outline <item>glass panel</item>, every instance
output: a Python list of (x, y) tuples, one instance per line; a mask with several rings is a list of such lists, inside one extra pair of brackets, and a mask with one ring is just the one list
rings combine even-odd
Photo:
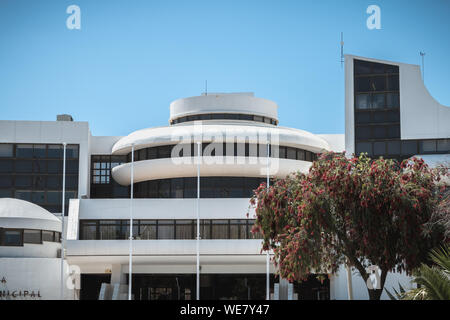
[(356, 75), (357, 74), (370, 74), (371, 72), (371, 63), (366, 61), (358, 60), (354, 60), (354, 66)]
[(305, 152), (304, 150), (298, 149), (297, 150), (297, 159), (300, 160), (304, 160), (306, 159)]
[(295, 148), (288, 147), (287, 150), (287, 159), (291, 159), (296, 160), (297, 153)]
[(386, 87), (386, 78), (383, 76), (379, 76), (375, 77), (372, 77), (371, 82), (371, 91), (384, 91)]
[(380, 63), (371, 63), (372, 65), (372, 73), (375, 74), (381, 74), (385, 73), (385, 65)]
[(159, 181), (159, 198), (170, 198), (170, 188), (171, 184), (170, 179), (163, 179)]
[(399, 76), (397, 75), (391, 75), (393, 76), (388, 76), (388, 90), (391, 91), (398, 91), (399, 89)]
[(47, 178), (47, 188), (55, 190), (58, 190), (62, 188), (62, 176), (56, 175), (49, 175)]
[(13, 145), (11, 144), (0, 144), (0, 157), (13, 157)]
[(27, 176), (29, 175), (25, 176), (16, 176), (15, 179), (15, 186), (18, 187), (31, 188), (32, 184), (32, 180), (31, 176)]
[(59, 191), (47, 191), (47, 203), (52, 204), (61, 204), (62, 202), (62, 193)]
[(17, 144), (16, 149), (16, 157), (19, 158), (32, 158), (33, 156), (33, 145), (29, 144)]
[(396, 126), (390, 126), (389, 125), (387, 135), (388, 133), (388, 138), (400, 138), (400, 128), (397, 124)]
[(375, 109), (383, 109), (385, 106), (385, 95), (383, 94), (374, 94), (372, 97), (372, 108)]
[(444, 139), (442, 140), (438, 140), (437, 143), (437, 151), (440, 152), (446, 152), (450, 151), (450, 139)]
[(0, 172), (3, 172), (10, 173), (14, 170), (12, 170), (13, 166), (13, 160), (2, 160), (4, 159), (0, 160)]
[(15, 198), (27, 201), (31, 201), (31, 191), (23, 190), (16, 190), (15, 193)]
[(12, 190), (10, 189), (0, 189), (0, 198), (10, 197), (14, 197), (12, 195)]
[(369, 139), (371, 136), (371, 130), (369, 126), (359, 126), (355, 128), (357, 129), (356, 130), (355, 132), (357, 141), (358, 140), (362, 140)]
[(39, 230), (26, 230), (25, 228), (24, 233), (24, 243), (41, 244), (41, 231)]
[(356, 97), (356, 109), (361, 110), (365, 110), (370, 108), (370, 95), (368, 94), (358, 94)]
[(229, 239), (228, 232), (228, 220), (213, 220), (212, 223), (212, 239)]
[(420, 147), (420, 153), (431, 152), (436, 152), (436, 140), (424, 140), (419, 143)]
[(386, 138), (386, 127), (382, 126), (377, 126), (373, 127), (373, 138), (381, 139), (382, 138)]
[(21, 246), (23, 245), (22, 240), (22, 232), (19, 230), (5, 230), (4, 233), (4, 241), (3, 241), (5, 246)]
[(0, 187), (10, 187), (12, 186), (13, 182), (12, 176), (0, 176)]
[(31, 160), (18, 160), (15, 162), (15, 166), (16, 172), (28, 173), (32, 173), (33, 165), (33, 164)]
[(174, 178), (172, 179), (171, 180), (171, 198), (183, 198), (184, 185), (183, 184), (183, 178)]
[(359, 92), (367, 92), (371, 90), (370, 81), (370, 77), (357, 77), (359, 78), (355, 78), (356, 86), (356, 91)]
[(34, 160), (33, 163), (33, 172), (36, 173), (46, 173), (47, 171), (47, 161), (45, 160)]
[(176, 239), (194, 239), (193, 234), (193, 221), (191, 220), (176, 220)]
[(399, 155), (401, 154), (400, 147), (400, 141), (392, 141), (388, 142), (388, 154), (391, 155)]
[(42, 241), (54, 242), (54, 232), (52, 231), (44, 231), (46, 230), (42, 231)]
[(405, 155), (413, 155), (417, 154), (417, 141), (403, 141), (401, 142), (402, 148), (402, 154)]
[(158, 220), (158, 239), (174, 239), (174, 222), (173, 220), (165, 221), (160, 220), (159, 222)]
[[(94, 222), (81, 222), (81, 231), (80, 240), (98, 240), (97, 237), (96, 230), (97, 232), (97, 224)], [(59, 232), (58, 234), (58, 239), (59, 237)]]
[(48, 148), (48, 158), (62, 158), (63, 156), (63, 147), (60, 145), (49, 145)]
[(108, 240), (125, 239), (125, 234), (124, 236), (121, 232), (121, 226), (120, 221), (116, 221), (112, 220), (113, 221), (100, 221), (99, 231), (100, 235), (100, 240)]
[(38, 158), (46, 158), (46, 145), (44, 144), (39, 144), (41, 145), (35, 144), (33, 147), (33, 157)]
[(51, 173), (62, 173), (62, 160), (48, 160), (47, 164), (48, 166), (48, 172)]
[(154, 220), (141, 220), (140, 223), (140, 228), (139, 235), (138, 237), (143, 240), (149, 240), (156, 239), (156, 221)]
[(370, 157), (373, 153), (372, 152), (372, 144), (370, 143), (357, 143), (356, 146), (356, 154), (359, 154), (363, 152), (368, 154)]
[(357, 112), (355, 115), (355, 121), (357, 124), (362, 123), (370, 123), (371, 121), (370, 117), (370, 113), (366, 112)]
[(375, 142), (374, 145), (374, 154), (375, 156), (384, 155), (386, 154), (386, 146), (385, 142)]
[(399, 95), (398, 93), (387, 93), (386, 98), (386, 104), (387, 108), (392, 108), (390, 109), (397, 108), (400, 106)]
[(32, 194), (32, 202), (37, 204), (41, 204), (46, 202), (45, 199), (45, 192), (43, 191), (33, 191)]
[(66, 158), (69, 159), (77, 159), (79, 156), (79, 149), (77, 145), (70, 145), (66, 146)]
[[(78, 160), (67, 160), (66, 163), (66, 173), (70, 174), (73, 173), (78, 173)], [(109, 175), (109, 170), (107, 170), (107, 174)]]

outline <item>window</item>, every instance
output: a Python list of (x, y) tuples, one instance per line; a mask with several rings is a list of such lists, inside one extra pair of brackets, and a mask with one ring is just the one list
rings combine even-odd
[(157, 233), (158, 239), (174, 239), (174, 234), (175, 236), (174, 229), (174, 221), (172, 220), (166, 220), (168, 221), (163, 220), (159, 220), (157, 226)]
[(397, 75), (392, 75), (388, 76), (388, 90), (391, 91), (398, 91), (399, 89), (399, 76)]
[(370, 139), (371, 137), (371, 130), (370, 126), (357, 126), (356, 129), (355, 135), (357, 140), (361, 140)]
[(100, 220), (99, 229), (99, 235), (101, 240), (123, 239), (125, 239), (125, 235), (121, 233), (122, 229), (121, 228), (121, 222), (117, 220), (103, 220), (105, 221)]
[(54, 242), (54, 232), (50, 231), (47, 231), (43, 230), (42, 233), (42, 241)]
[(63, 158), (63, 146), (59, 145), (48, 145), (48, 147), (47, 154), (48, 158)]
[(36, 244), (40, 244), (42, 243), (41, 234), (41, 230), (29, 230), (25, 229), (23, 232), (23, 239), (24, 243)]
[(228, 231), (229, 227), (228, 220), (213, 220), (212, 225), (212, 239), (228, 239), (229, 235)]
[(420, 148), (420, 153), (423, 153), (436, 152), (436, 140), (424, 140), (419, 143)]
[(356, 97), (356, 109), (361, 110), (371, 109), (370, 108), (370, 95), (368, 94), (358, 94)]
[(6, 175), (4, 176), (0, 176), (0, 187), (10, 187), (12, 186), (13, 182), (12, 176)]
[(176, 239), (195, 239), (195, 237), (193, 233), (193, 220), (176, 220)]
[(357, 143), (356, 146), (356, 154), (365, 153), (366, 153), (370, 156), (373, 154), (372, 149), (372, 144), (367, 142), (363, 142), (365, 143)]
[(97, 235), (97, 229), (98, 231), (97, 222), (95, 221), (80, 221), (80, 239), (85, 240), (91, 240), (100, 239)]
[(371, 91), (384, 91), (386, 87), (386, 78), (383, 76), (377, 76), (371, 78)]
[(372, 69), (371, 66), (372, 66), (370, 62), (366, 61), (359, 60), (355, 60), (354, 66), (355, 70), (355, 74), (370, 74)]
[(139, 224), (139, 233), (138, 237), (139, 239), (148, 240), (157, 239), (157, 224), (156, 220), (141, 220)]
[(297, 154), (296, 150), (297, 149), (293, 148), (288, 147), (287, 150), (287, 159), (291, 159), (296, 160)]
[(417, 154), (418, 149), (417, 146), (417, 141), (408, 141), (406, 140), (401, 142), (401, 146), (402, 150), (401, 151), (403, 155), (412, 155)]
[(33, 157), (36, 158), (46, 158), (46, 152), (47, 146), (44, 144), (43, 146), (42, 144), (38, 145), (35, 144), (33, 147)]
[(29, 144), (20, 144), (16, 145), (16, 157), (19, 158), (32, 158), (33, 156), (33, 145)]
[(440, 152), (449, 152), (450, 150), (450, 139), (442, 139), (437, 141), (437, 151)]
[(22, 246), (23, 244), (23, 239), (22, 234), (23, 236), (23, 232), (22, 230), (18, 230), (6, 229), (3, 233), (3, 241), (2, 245), (5, 246)]
[(387, 143), (388, 149), (388, 154), (391, 155), (400, 155), (401, 153), (400, 145), (400, 141), (390, 141)]
[(13, 157), (13, 145), (11, 144), (0, 144), (0, 158), (5, 157)]
[(399, 94), (400, 93), (387, 93), (386, 98), (386, 106), (391, 109), (398, 108), (400, 107)]
[(12, 160), (0, 159), (0, 172), (9, 173), (11, 173), (13, 170), (13, 162)]
[(374, 109), (383, 109), (385, 106), (385, 95), (383, 94), (374, 94), (372, 97), (372, 106), (370, 106)]
[(375, 142), (373, 146), (373, 154), (376, 156), (384, 155), (386, 152), (386, 143), (384, 142)]

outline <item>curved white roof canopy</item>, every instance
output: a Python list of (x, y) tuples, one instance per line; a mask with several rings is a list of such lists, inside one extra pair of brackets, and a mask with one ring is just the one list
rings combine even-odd
[[(187, 177), (195, 177), (197, 174), (197, 157), (182, 157), (180, 158), (170, 158), (138, 161), (134, 163), (133, 174), (133, 181), (136, 183), (150, 180), (161, 179)], [(216, 157), (203, 157), (200, 166), (200, 173), (202, 177), (221, 176), (262, 177), (267, 177), (267, 165), (266, 158), (248, 157)], [(313, 163), (305, 161), (286, 159), (270, 158), (269, 167), (269, 175), (272, 177), (283, 178), (292, 173), (299, 171), (306, 174)], [(112, 168), (112, 175), (115, 181), (122, 185), (127, 186), (131, 184), (131, 163), (126, 163)]]
[(0, 227), (5, 228), (13, 228), (34, 229), (54, 231), (61, 232), (62, 225), (60, 220), (53, 214), (41, 207), (30, 202), (18, 199), (8, 198), (0, 198)]
[(244, 138), (251, 143), (267, 143), (264, 137), (270, 136), (272, 140), (268, 141), (274, 144), (299, 148), (314, 152), (322, 152), (331, 150), (329, 144), (322, 138), (309, 132), (297, 129), (282, 127), (277, 127), (266, 125), (218, 124), (209, 124), (201, 121), (201, 125), (194, 123), (190, 125), (176, 126), (170, 126), (144, 129), (134, 132), (116, 142), (112, 149), (112, 154), (117, 155), (124, 155), (130, 153), (132, 144), (136, 150), (154, 146), (176, 144), (181, 142), (188, 143), (196, 141), (210, 142), (214, 140), (218, 142), (223, 141), (217, 139), (227, 139), (231, 138), (230, 142), (236, 141), (241, 142), (245, 142)]
[(266, 99), (254, 97), (254, 93), (208, 93), (208, 95), (197, 96), (179, 99), (170, 104), (170, 117), (169, 121), (184, 116), (201, 114), (220, 113), (233, 113), (257, 115), (263, 116), (278, 120), (277, 111), (278, 105), (274, 102)]

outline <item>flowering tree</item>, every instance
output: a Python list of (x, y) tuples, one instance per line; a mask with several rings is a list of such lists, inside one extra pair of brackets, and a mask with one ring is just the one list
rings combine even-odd
[(255, 207), (256, 219), (252, 232), (260, 232), (263, 237), (263, 250), (273, 249), (275, 262), (279, 269), (280, 275), (290, 281), (305, 279), (311, 273), (336, 273), (341, 264), (346, 263), (358, 270), (366, 283), (369, 277), (368, 266), (377, 265), (381, 271), (381, 289), (368, 289), (370, 299), (380, 299), (388, 271), (394, 270), (410, 272), (426, 257), (427, 251), (441, 240), (442, 231), (438, 226), (426, 232), (424, 226), (428, 221), (438, 201), (438, 183), (440, 175), (436, 170), (430, 168), (420, 159), (414, 159), (399, 164), (394, 160), (378, 159), (374, 161), (362, 154), (359, 158), (347, 159), (344, 154), (326, 153), (314, 162), (307, 175), (299, 173), (277, 181), (268, 189), (263, 183), (256, 191), (250, 202)]

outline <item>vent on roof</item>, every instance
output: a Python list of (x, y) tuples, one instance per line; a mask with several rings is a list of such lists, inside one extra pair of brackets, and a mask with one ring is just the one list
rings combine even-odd
[(67, 114), (59, 114), (61, 115), (57, 115), (57, 121), (73, 121), (73, 119), (71, 115)]

